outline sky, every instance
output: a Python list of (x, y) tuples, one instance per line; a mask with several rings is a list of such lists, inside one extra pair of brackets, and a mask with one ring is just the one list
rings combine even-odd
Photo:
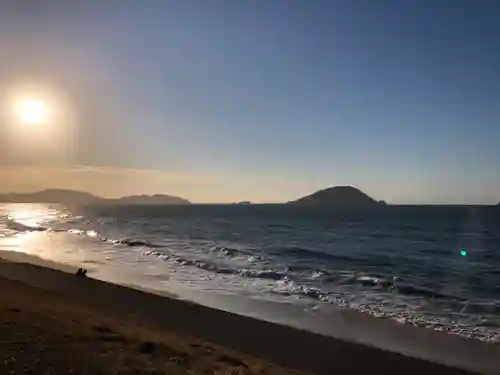
[[(141, 193), (162, 193), (180, 196), (202, 204), (240, 201), (273, 202), (288, 201), (329, 186), (353, 185), (375, 198), (392, 203), (421, 204), (488, 204), (500, 201), (500, 2), (484, 0), (275, 0), (267, 1), (233, 0), (114, 0), (106, 1), (6, 0), (0, 4), (0, 88), (3, 102), (0, 126), (0, 191), (29, 191), (53, 187), (80, 189), (107, 197)], [(12, 120), (12, 98), (43, 99), (51, 116), (47, 123), (33, 128)]]

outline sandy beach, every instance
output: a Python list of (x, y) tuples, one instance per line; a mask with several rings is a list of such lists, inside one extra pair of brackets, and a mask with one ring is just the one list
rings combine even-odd
[(474, 373), (421, 360), (363, 345), (348, 342), (242, 316), (171, 298), (156, 295), (36, 265), (0, 261), (0, 349), (0, 373), (5, 374), (114, 374), (297, 374), (301, 372), (324, 374), (366, 374), (370, 373), (405, 374), (437, 373), (442, 374), (469, 374)]
[(107, 314), (79, 303), (75, 300), (15, 281), (0, 278), (0, 360), (0, 374), (223, 374), (299, 374), (223, 347), (185, 335), (180, 335), (164, 330), (160, 331), (141, 323), (134, 317)]

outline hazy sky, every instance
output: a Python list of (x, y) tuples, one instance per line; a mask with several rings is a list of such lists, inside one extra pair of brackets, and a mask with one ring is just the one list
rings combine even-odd
[(169, 193), (197, 202), (280, 201), (292, 199), (321, 188), (336, 185), (354, 185), (375, 198), (395, 203), (491, 203), (500, 201), (500, 2), (493, 0), (355, 0), (299, 1), (187, 0), (3, 1), (0, 6), (0, 82), (7, 103), (13, 94), (44, 99), (49, 110), (58, 113), (57, 121), (35, 129), (20, 129), (8, 121), (9, 105), (4, 105), (0, 134), (0, 191), (23, 191), (49, 187), (80, 188), (105, 196), (139, 193)]

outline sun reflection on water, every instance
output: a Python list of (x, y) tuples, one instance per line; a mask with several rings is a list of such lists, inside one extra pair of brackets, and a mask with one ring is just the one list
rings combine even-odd
[(51, 223), (58, 223), (68, 213), (61, 207), (57, 207), (53, 205), (35, 204), (8, 204), (4, 205), (0, 205), (0, 234), (2, 234), (0, 245), (0, 250), (17, 252), (44, 257), (53, 258), (53, 254), (47, 254), (54, 251), (54, 240), (51, 235), (50, 230)]
[(9, 220), (16, 222), (29, 227), (39, 227), (46, 223), (48, 223), (60, 220), (61, 216), (65, 214), (62, 210), (50, 205), (36, 204), (9, 204), (4, 207), (4, 211)]

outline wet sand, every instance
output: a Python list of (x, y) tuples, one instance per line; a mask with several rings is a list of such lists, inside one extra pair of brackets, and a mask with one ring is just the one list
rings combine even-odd
[[(371, 346), (346, 341), (226, 312), (189, 302), (148, 293), (88, 278), (83, 278), (61, 271), (29, 264), (0, 261), (0, 373), (56, 373), (185, 374), (293, 374), (295, 370), (320, 374), (412, 374), (433, 373), (445, 375), (474, 373), (386, 351)], [(498, 347), (479, 344), (483, 353), (490, 354), (469, 367), (483, 373), (499, 373), (495, 362), (485, 363), (484, 358), (498, 358)], [(460, 340), (460, 351), (477, 350), (477, 344)], [(456, 352), (457, 357), (464, 353)]]

